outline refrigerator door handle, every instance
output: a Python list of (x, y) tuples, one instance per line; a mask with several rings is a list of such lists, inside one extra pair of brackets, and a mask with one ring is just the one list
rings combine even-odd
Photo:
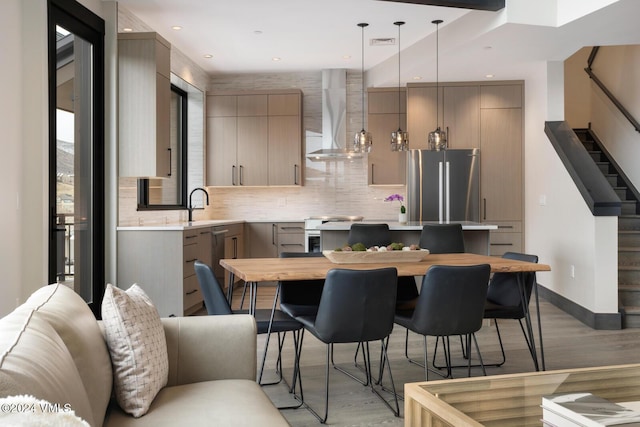
[(445, 206), (446, 212), (445, 216), (446, 218), (446, 222), (449, 223), (450, 221), (450, 212), (451, 208), (450, 203), (450, 163), (448, 160), (445, 164)]
[(443, 183), (443, 162), (439, 161), (438, 164), (438, 196), (439, 206), (438, 210), (439, 222), (443, 222), (444, 213), (443, 204), (443, 190), (444, 192)]

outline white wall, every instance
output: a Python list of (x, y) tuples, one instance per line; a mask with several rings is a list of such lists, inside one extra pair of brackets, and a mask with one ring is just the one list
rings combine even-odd
[[(525, 188), (525, 221), (526, 251), (540, 255), (540, 262), (549, 264), (553, 270), (549, 273), (540, 273), (537, 278), (539, 283), (556, 293), (595, 313), (617, 313), (617, 217), (594, 217), (590, 211), (544, 132), (544, 121), (549, 120), (562, 120), (562, 104), (563, 90), (564, 70), (556, 62), (540, 66), (539, 72), (526, 80)], [(572, 265), (575, 275), (571, 277)]]
[[(636, 188), (640, 188), (640, 169), (637, 164), (640, 157), (640, 133), (636, 132), (631, 124), (612, 104), (597, 86), (591, 82), (591, 114), (592, 128), (616, 161), (623, 169)], [(640, 121), (640, 48), (639, 44), (632, 46), (607, 46), (600, 48), (593, 65), (594, 72), (636, 119)]]
[[(2, 99), (0, 103), (0, 128), (3, 134), (2, 150), (4, 159), (0, 172), (0, 183), (4, 200), (0, 212), (0, 269), (3, 275), (3, 296), (0, 300), (0, 317), (14, 308), (21, 295), (21, 247), (20, 232), (22, 223), (20, 219), (21, 192), (20, 183), (21, 179), (22, 147), (21, 111), (23, 105), (21, 91), (23, 85), (21, 57), (22, 47), (20, 43), (8, 43), (9, 40), (21, 40), (22, 25), (21, 12), (23, 0), (4, 0), (0, 17), (0, 36), (4, 41), (0, 46), (0, 57), (4, 58), (0, 71), (1, 81), (5, 82)], [(5, 60), (12, 57), (19, 60)]]
[[(3, 165), (0, 171), (4, 200), (1, 212), (0, 267), (3, 276), (2, 297), (0, 301), (0, 316), (5, 315), (22, 302), (36, 289), (47, 284), (48, 246), (48, 230), (47, 213), (48, 207), (48, 101), (47, 38), (47, 0), (3, 0), (0, 16), (0, 36), (3, 40), (0, 55), (4, 59), (0, 73), (4, 83), (0, 121), (3, 137)], [(83, 4), (99, 15), (102, 5), (99, 0), (83, 0)]]

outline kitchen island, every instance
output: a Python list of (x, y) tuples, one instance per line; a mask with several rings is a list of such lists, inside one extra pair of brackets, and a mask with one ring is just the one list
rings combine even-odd
[[(462, 227), (465, 241), (465, 251), (469, 253), (474, 253), (484, 255), (490, 255), (490, 231), (499, 228), (495, 225), (481, 223), (460, 221), (454, 223), (460, 223)], [(391, 232), (393, 242), (400, 242), (405, 245), (416, 244), (419, 242), (420, 236), (424, 224), (438, 224), (438, 221), (426, 222), (411, 222), (404, 223), (385, 221), (373, 221), (369, 220), (362, 223), (387, 223)], [(322, 250), (331, 250), (346, 245), (350, 227), (352, 222), (328, 222), (316, 227), (320, 232)]]

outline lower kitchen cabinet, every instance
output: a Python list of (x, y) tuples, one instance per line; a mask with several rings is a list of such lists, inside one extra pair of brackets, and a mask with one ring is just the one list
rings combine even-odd
[(194, 268), (194, 260), (200, 260), (211, 266), (220, 281), (225, 271), (219, 265), (219, 259), (225, 256), (227, 232), (233, 230), (239, 243), (236, 254), (241, 256), (243, 243), (243, 223), (218, 226), (190, 228), (185, 230), (173, 229), (152, 229), (146, 230), (135, 227), (129, 230), (125, 228), (118, 230), (118, 287), (126, 289), (136, 282), (146, 292), (154, 303), (161, 317), (192, 315), (203, 307), (203, 298)]
[(518, 221), (509, 222), (505, 221), (494, 221), (491, 223), (497, 225), (498, 229), (496, 230), (492, 230), (490, 234), (490, 256), (501, 256), (507, 252), (522, 252), (523, 247), (522, 242), (522, 223)]
[(255, 222), (247, 224), (247, 242), (249, 247), (248, 254), (248, 258), (269, 258), (278, 257), (281, 252), (304, 252), (305, 248), (304, 241), (304, 222)]

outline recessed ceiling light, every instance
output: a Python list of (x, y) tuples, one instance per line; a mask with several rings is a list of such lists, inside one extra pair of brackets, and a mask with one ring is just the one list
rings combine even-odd
[(264, 32), (260, 30), (259, 30), (255, 30), (253, 33), (256, 35), (260, 35)]
[(415, 76), (414, 75), (413, 80), (420, 80), (423, 78), (420, 76)]
[(206, 54), (202, 56), (207, 59), (210, 59), (214, 56), (211, 54)]
[(349, 55), (343, 55), (342, 58), (346, 60), (351, 59), (351, 56)]
[(486, 75), (485, 77), (489, 79), (494, 78), (494, 74), (486, 74)]
[(482, 49), (487, 50), (491, 50), (492, 48), (492, 46), (484, 46), (484, 48)]
[(178, 31), (182, 29), (182, 26), (177, 26), (178, 25), (170, 27), (174, 30)]
[(122, 29), (124, 33), (125, 32), (131, 32), (134, 30), (131, 28), (127, 27)]
[(279, 57), (274, 57), (273, 56), (272, 61), (276, 61), (276, 62), (281, 60), (281, 58)]

